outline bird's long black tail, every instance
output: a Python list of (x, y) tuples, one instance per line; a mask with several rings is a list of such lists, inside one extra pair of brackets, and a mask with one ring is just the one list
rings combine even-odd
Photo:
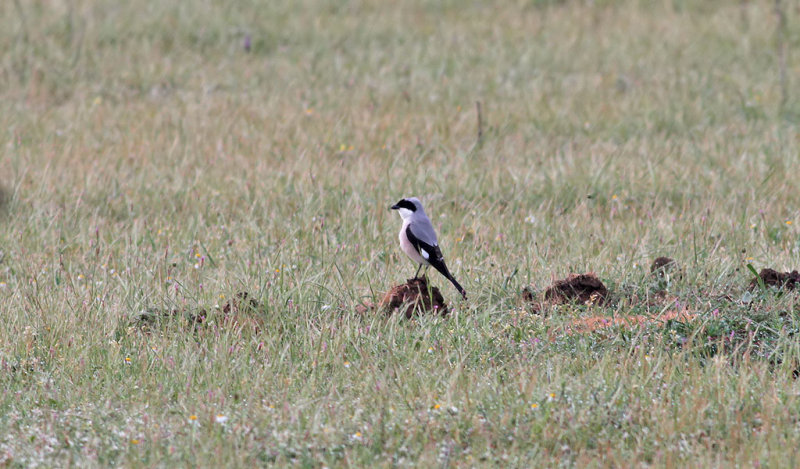
[(464, 299), (468, 298), (465, 290), (456, 280), (451, 274), (445, 263), (443, 259), (441, 259), (430, 263), (432, 266), (451, 282), (463, 297)]

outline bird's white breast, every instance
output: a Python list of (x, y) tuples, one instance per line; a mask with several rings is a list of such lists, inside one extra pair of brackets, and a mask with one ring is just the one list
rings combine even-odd
[(400, 231), (399, 235), (399, 239), (401, 248), (406, 255), (415, 262), (419, 264), (429, 265), (428, 259), (421, 256), (417, 251), (406, 235), (406, 231), (408, 224), (404, 223)]

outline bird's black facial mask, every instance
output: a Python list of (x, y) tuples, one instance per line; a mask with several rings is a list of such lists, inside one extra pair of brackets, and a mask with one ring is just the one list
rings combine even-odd
[(416, 206), (410, 201), (406, 199), (402, 199), (394, 205), (389, 208), (392, 210), (398, 210), (402, 208), (406, 209), (412, 212), (416, 212)]

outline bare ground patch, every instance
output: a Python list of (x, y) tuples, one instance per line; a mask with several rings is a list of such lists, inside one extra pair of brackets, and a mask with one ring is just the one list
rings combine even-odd
[(210, 323), (211, 319), (218, 319), (217, 324), (224, 328), (245, 328), (258, 332), (264, 328), (264, 313), (259, 302), (250, 296), (248, 292), (239, 292), (220, 309), (190, 308), (180, 308), (166, 309), (150, 308), (138, 314), (134, 319), (132, 325), (146, 333), (150, 332), (154, 329), (170, 324), (177, 324), (181, 329), (198, 330)]
[(650, 268), (651, 275), (660, 279), (663, 279), (674, 272), (680, 272), (680, 265), (673, 258), (662, 256), (655, 258)]
[(661, 314), (653, 315), (638, 315), (613, 317), (603, 316), (594, 316), (576, 319), (562, 329), (566, 333), (570, 335), (575, 334), (591, 333), (605, 328), (618, 327), (631, 330), (638, 327), (642, 327), (650, 325), (665, 325), (669, 320), (674, 320), (683, 322), (695, 319), (697, 315), (684, 310), (670, 310)]
[(408, 279), (405, 283), (394, 286), (386, 292), (381, 300), (377, 305), (370, 304), (358, 306), (357, 311), (362, 314), (372, 311), (380, 311), (390, 315), (401, 311), (407, 319), (417, 314), (438, 314), (444, 316), (449, 312), (443, 296), (438, 288), (429, 284), (427, 276)]
[[(538, 298), (530, 287), (523, 288), (521, 299), (523, 303), (538, 312), (549, 306), (573, 303), (591, 306), (603, 306), (612, 302), (611, 293), (602, 281), (592, 272), (582, 274), (570, 274), (566, 278), (554, 281)], [(601, 315), (594, 315), (576, 319), (564, 326), (551, 331), (551, 339), (555, 334), (564, 333), (569, 335), (590, 333), (613, 327), (629, 329), (651, 325), (664, 325), (671, 321), (687, 322), (695, 319), (698, 315), (688, 312), (685, 307), (662, 310), (656, 314), (642, 314), (612, 317)], [(647, 298), (641, 298), (636, 294), (624, 295), (616, 300), (625, 301), (630, 305), (649, 308), (658, 304), (663, 304), (671, 298), (663, 290), (659, 290), (654, 295)], [(662, 281), (671, 272), (679, 272), (679, 267), (676, 261), (667, 257), (657, 257), (651, 265), (650, 274)]]
[(789, 290), (800, 289), (800, 273), (796, 270), (789, 272), (782, 272), (769, 268), (762, 268), (757, 277), (752, 279), (750, 283), (750, 289), (758, 287), (762, 284), (767, 287), (775, 287), (781, 289), (785, 288)]
[(609, 291), (600, 279), (593, 272), (585, 274), (571, 274), (566, 278), (554, 281), (545, 291), (542, 297), (538, 299), (531, 287), (525, 287), (521, 293), (521, 299), (524, 304), (532, 307), (536, 312), (547, 306), (570, 303), (596, 304), (601, 305), (608, 299)]

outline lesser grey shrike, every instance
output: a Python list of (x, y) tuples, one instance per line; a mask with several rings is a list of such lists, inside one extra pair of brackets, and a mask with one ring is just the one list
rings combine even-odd
[(401, 199), (389, 209), (397, 210), (404, 221), (399, 234), (400, 247), (407, 256), (419, 265), (414, 278), (417, 278), (422, 267), (432, 266), (451, 282), (466, 300), (466, 292), (449, 272), (438, 244), (436, 233), (430, 220), (426, 214), (419, 199), (415, 197)]

